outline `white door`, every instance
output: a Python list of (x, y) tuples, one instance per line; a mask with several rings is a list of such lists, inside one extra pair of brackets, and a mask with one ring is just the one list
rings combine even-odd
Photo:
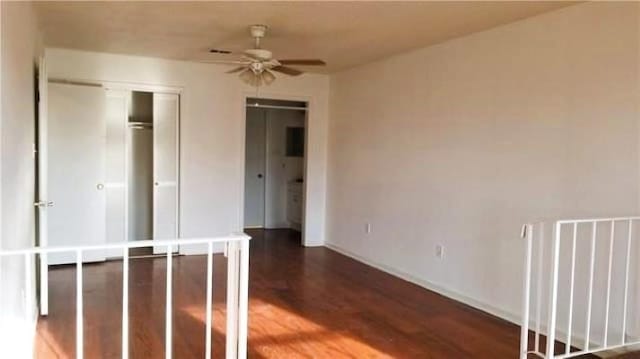
[[(44, 177), (46, 200), (54, 203), (48, 209), (46, 228), (40, 228), (46, 233), (49, 246), (69, 246), (105, 243), (105, 145), (106, 127), (105, 123), (106, 103), (105, 90), (100, 87), (80, 85), (49, 83), (48, 90), (48, 113), (46, 131), (47, 148), (42, 157), (46, 161), (45, 170), (40, 174)], [(49, 264), (75, 263), (75, 253), (57, 253), (49, 255)], [(105, 260), (105, 253), (101, 251), (84, 252), (84, 262)]]
[[(106, 212), (105, 239), (106, 243), (119, 243), (127, 241), (127, 191), (126, 180), (127, 176), (126, 165), (126, 147), (128, 112), (130, 91), (117, 89), (107, 89), (105, 93), (106, 97), (106, 167), (105, 180)], [(112, 249), (106, 251), (107, 257), (122, 257), (122, 249)]]
[(244, 228), (263, 228), (265, 224), (265, 169), (266, 147), (266, 124), (265, 111), (261, 109), (247, 108), (246, 121), (245, 154), (245, 183)]
[[(162, 94), (154, 93), (153, 98), (153, 168), (154, 185), (153, 196), (153, 239), (175, 239), (179, 237), (178, 214), (179, 199), (178, 194), (178, 171), (179, 161), (178, 157), (179, 119), (179, 94)], [(166, 252), (166, 248), (160, 247), (154, 247), (154, 253), (161, 253)], [(177, 247), (172, 251), (178, 251)]]

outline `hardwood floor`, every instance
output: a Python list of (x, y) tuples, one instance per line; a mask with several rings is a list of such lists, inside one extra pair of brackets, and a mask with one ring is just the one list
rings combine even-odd
[[(249, 358), (518, 358), (519, 327), (488, 315), (362, 264), (325, 248), (302, 248), (298, 233), (289, 230), (247, 231), (252, 236), (250, 266)], [(85, 265), (84, 283), (85, 358), (120, 358), (121, 332), (121, 261)], [(158, 358), (164, 356), (165, 262), (163, 258), (132, 259), (130, 266), (130, 357), (135, 358)], [(174, 258), (173, 354), (175, 358), (204, 358), (204, 313), (206, 256), (189, 256)], [(63, 266), (50, 270), (50, 315), (40, 320), (37, 330), (36, 356), (40, 358), (66, 358), (75, 356), (75, 267)], [(226, 259), (218, 254), (214, 260), (214, 358), (222, 358), (224, 351)]]

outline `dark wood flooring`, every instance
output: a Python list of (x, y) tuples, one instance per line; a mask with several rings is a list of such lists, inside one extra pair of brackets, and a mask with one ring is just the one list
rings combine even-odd
[[(519, 327), (384, 273), (325, 248), (304, 248), (299, 245), (299, 233), (287, 230), (251, 231), (249, 339), (249, 358), (518, 358)], [(84, 281), (85, 358), (118, 358), (121, 354), (121, 261), (85, 265)], [(132, 260), (130, 266), (130, 357), (135, 358), (161, 358), (164, 354), (165, 258), (141, 258)], [(175, 358), (204, 358), (204, 315), (206, 256), (185, 256), (174, 258), (173, 354)], [(38, 321), (36, 355), (40, 358), (68, 358), (75, 357), (75, 267), (61, 266), (50, 270), (50, 315)], [(214, 358), (222, 358), (224, 352), (226, 259), (217, 254), (214, 260)]]

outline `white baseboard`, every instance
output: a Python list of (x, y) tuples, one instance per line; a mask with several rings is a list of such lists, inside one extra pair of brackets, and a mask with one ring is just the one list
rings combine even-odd
[(452, 299), (489, 314), (520, 326), (520, 316), (475, 299), (458, 292), (434, 283), (420, 279), (408, 273), (400, 271), (380, 263), (374, 262), (343, 248), (331, 243), (325, 243), (326, 247), (337, 252), (363, 263), (387, 273), (449, 298)]

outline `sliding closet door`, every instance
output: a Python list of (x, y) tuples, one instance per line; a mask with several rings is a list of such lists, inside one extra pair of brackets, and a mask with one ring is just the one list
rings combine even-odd
[[(107, 89), (106, 94), (106, 181), (105, 185), (106, 197), (106, 243), (119, 243), (128, 241), (126, 235), (127, 231), (126, 220), (127, 209), (126, 162), (126, 126), (128, 118), (128, 109), (130, 92), (125, 90)], [(122, 257), (122, 249), (113, 249), (106, 252), (108, 257)]]
[[(153, 235), (155, 240), (168, 239), (174, 239), (178, 237), (178, 162), (179, 96), (175, 94), (153, 94), (153, 147), (154, 177), (153, 210)], [(165, 252), (167, 248), (155, 247), (153, 253), (160, 253)], [(176, 246), (173, 251), (179, 250)]]
[[(106, 103), (104, 89), (100, 87), (80, 85), (50, 83), (48, 87), (48, 107), (47, 150), (45, 154), (46, 168), (47, 201), (51, 201), (48, 208), (48, 221), (46, 230), (49, 246), (73, 246), (105, 243), (105, 137), (106, 133), (105, 118)], [(75, 263), (75, 253), (51, 253), (49, 257), (49, 264)], [(106, 259), (103, 251), (88, 251), (83, 254), (84, 261), (97, 261)]]

